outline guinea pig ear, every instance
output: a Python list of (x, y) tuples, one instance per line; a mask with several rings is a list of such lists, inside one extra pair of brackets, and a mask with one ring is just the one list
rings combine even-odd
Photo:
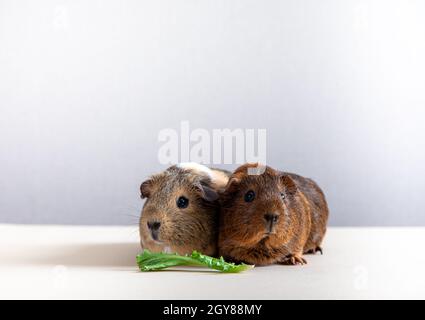
[(206, 183), (204, 182), (200, 182), (195, 185), (195, 188), (199, 193), (203, 199), (209, 202), (213, 202), (219, 198), (218, 192)]
[(287, 194), (291, 196), (294, 196), (298, 190), (296, 185), (292, 178), (288, 175), (286, 174), (282, 174), (280, 177), (282, 183), (285, 188), (286, 195)]
[(147, 198), (149, 198), (151, 194), (153, 182), (152, 179), (148, 179), (142, 183), (140, 187), (141, 197), (142, 199)]
[(239, 188), (239, 187), (241, 180), (240, 178), (234, 175), (229, 179), (229, 180), (225, 188), (224, 193), (232, 193), (236, 192)]

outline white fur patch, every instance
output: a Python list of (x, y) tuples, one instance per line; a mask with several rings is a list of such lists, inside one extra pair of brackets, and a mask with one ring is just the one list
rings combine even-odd
[(212, 179), (213, 179), (213, 173), (211, 169), (203, 165), (193, 162), (187, 162), (185, 163), (181, 163), (176, 166), (179, 167), (179, 168), (192, 170), (198, 173), (203, 173), (207, 175)]
[(186, 162), (188, 163), (183, 163), (177, 164), (177, 167), (190, 170), (197, 174), (202, 175), (200, 174), (206, 175), (210, 178), (215, 188), (224, 188), (226, 185), (228, 181), (228, 176), (224, 173), (223, 172), (211, 169), (206, 166), (193, 162)]

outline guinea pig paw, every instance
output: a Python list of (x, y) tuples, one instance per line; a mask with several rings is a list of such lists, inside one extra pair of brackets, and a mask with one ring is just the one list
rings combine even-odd
[(307, 251), (306, 254), (317, 254), (315, 253), (320, 252), (321, 255), (323, 255), (323, 251), (321, 247), (319, 246), (315, 248)]
[(305, 259), (298, 255), (287, 255), (283, 260), (279, 262), (279, 264), (288, 265), (303, 265), (307, 264), (307, 261)]

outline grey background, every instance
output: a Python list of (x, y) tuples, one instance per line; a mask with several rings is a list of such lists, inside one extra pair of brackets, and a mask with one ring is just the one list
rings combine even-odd
[(180, 120), (189, 120), (192, 128), (267, 128), (267, 160), (270, 165), (315, 178), (326, 192), (330, 204), (332, 225), (425, 225), (425, 169), (424, 126), (425, 112), (425, 1), (198, 1), (22, 1), (0, 0), (0, 222), (23, 223), (112, 224), (135, 224), (143, 201), (139, 199), (139, 185), (149, 174), (165, 168), (157, 159), (159, 129), (180, 127)]

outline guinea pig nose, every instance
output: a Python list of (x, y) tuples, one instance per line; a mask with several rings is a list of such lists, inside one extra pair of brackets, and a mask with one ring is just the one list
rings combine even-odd
[(276, 223), (278, 219), (278, 215), (273, 213), (268, 213), (264, 215), (265, 220), (269, 223)]
[(149, 229), (154, 230), (158, 230), (160, 227), (161, 223), (157, 221), (152, 221), (154, 222), (147, 222), (147, 225)]

